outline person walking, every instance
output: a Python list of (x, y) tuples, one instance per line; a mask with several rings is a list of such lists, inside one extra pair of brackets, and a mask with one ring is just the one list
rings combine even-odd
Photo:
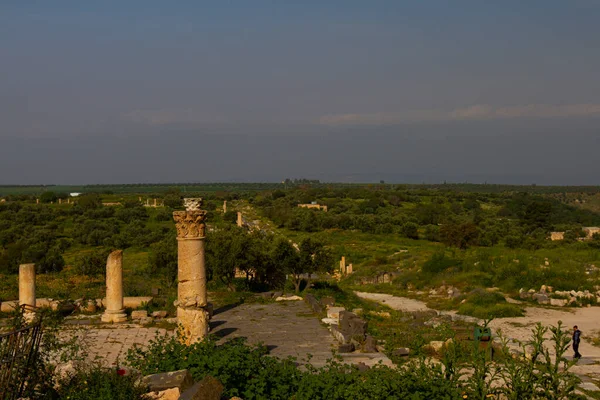
[(579, 352), (579, 348), (581, 333), (580, 329), (579, 331), (577, 324), (573, 327), (574, 333), (573, 331), (572, 344), (575, 355), (574, 353), (574, 359), (578, 359), (582, 357), (582, 356)]

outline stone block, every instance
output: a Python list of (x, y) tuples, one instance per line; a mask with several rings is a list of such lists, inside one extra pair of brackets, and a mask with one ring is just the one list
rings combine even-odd
[(322, 313), (323, 309), (322, 305), (321, 305), (313, 295), (309, 294), (308, 293), (305, 297), (305, 301), (310, 305), (314, 312), (318, 314)]
[(150, 315), (154, 318), (166, 318), (168, 314), (168, 312), (166, 311), (155, 311)]
[(360, 318), (356, 315), (347, 311), (339, 311), (340, 326), (340, 330), (352, 336), (360, 336), (364, 337), (366, 333), (367, 327), (367, 322)]
[(283, 294), (284, 293), (280, 291), (276, 291), (274, 292), (273, 293), (272, 299), (273, 298), (281, 297)]
[(11, 312), (15, 310), (15, 309), (19, 307), (19, 301), (17, 300), (13, 300), (11, 301), (3, 301), (0, 306), (0, 310), (3, 312)]
[(303, 300), (303, 298), (299, 296), (293, 295), (291, 296), (281, 296), (276, 298), (276, 300), (277, 302), (282, 301), (299, 301)]
[(151, 324), (153, 322), (153, 318), (151, 317), (144, 317), (139, 320), (140, 322), (140, 324), (145, 325)]
[(261, 297), (264, 299), (271, 299), (273, 296), (273, 292), (262, 292), (257, 295)]
[[(123, 300), (123, 306), (126, 308), (130, 308), (134, 309), (142, 307), (144, 304), (148, 304), (152, 302), (153, 298), (149, 296), (145, 296), (143, 297), (124, 297)], [(102, 302), (105, 303), (106, 299), (103, 299)]]
[(161, 295), (161, 288), (155, 287), (154, 286), (151, 290), (151, 292), (152, 296), (157, 297)]
[(340, 312), (345, 311), (345, 308), (343, 307), (331, 307), (327, 309), (327, 316), (328, 318), (332, 318), (339, 319), (340, 317)]
[(150, 392), (145, 395), (148, 400), (178, 400), (180, 397), (181, 392), (180, 392), (179, 388), (170, 388), (172, 389), (167, 389), (162, 391), (152, 392)]
[(538, 304), (550, 304), (550, 299), (546, 294), (542, 293), (535, 293), (532, 297), (532, 299), (538, 302)]
[(563, 307), (567, 305), (568, 301), (567, 299), (563, 299), (551, 298), (550, 301), (550, 305), (554, 306)]
[(181, 370), (177, 371), (149, 375), (142, 378), (142, 383), (148, 386), (148, 391), (157, 392), (173, 388), (177, 388), (182, 392), (191, 387), (194, 383), (192, 376), (188, 370)]
[(96, 302), (92, 300), (85, 300), (87, 301), (82, 301), (79, 306), (79, 307), (82, 312), (87, 312), (92, 313), (96, 312), (98, 307), (97, 306)]
[(140, 319), (147, 318), (148, 316), (148, 311), (146, 310), (136, 310), (131, 312), (131, 319), (135, 320)]
[(355, 351), (355, 345), (352, 343), (349, 343), (345, 344), (340, 344), (338, 347), (338, 353), (351, 353)]
[(220, 400), (224, 389), (223, 385), (215, 378), (209, 376), (205, 376), (202, 380), (183, 392), (179, 399), (182, 400)]
[(187, 345), (203, 340), (208, 335), (209, 327), (209, 314), (207, 310), (203, 309), (187, 309), (178, 307), (177, 311), (177, 315), (179, 327), (180, 340)]
[(331, 325), (330, 327), (332, 334), (336, 340), (340, 343), (344, 344), (345, 343), (350, 343), (352, 337), (351, 335), (340, 330), (340, 329), (338, 325)]
[(365, 341), (363, 345), (363, 352), (368, 353), (377, 353), (377, 343), (375, 339), (371, 336), (367, 335)]
[(329, 325), (337, 325), (339, 322), (339, 320), (335, 318), (322, 318), (321, 321), (326, 324)]
[(411, 351), (407, 348), (400, 348), (393, 350), (392, 355), (402, 357), (409, 356), (410, 352)]

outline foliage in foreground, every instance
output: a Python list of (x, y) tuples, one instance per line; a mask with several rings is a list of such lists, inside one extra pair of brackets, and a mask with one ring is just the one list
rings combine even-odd
[(212, 339), (188, 347), (180, 344), (177, 338), (157, 337), (147, 349), (133, 348), (127, 355), (128, 364), (146, 374), (188, 369), (197, 381), (210, 374), (223, 382), (228, 396), (239, 396), (245, 399), (292, 399), (296, 400), (321, 399), (446, 399), (467, 398), (484, 399), (488, 398), (527, 399), (578, 399), (575, 390), (579, 379), (569, 370), (572, 365), (564, 356), (569, 346), (569, 336), (560, 323), (551, 329), (550, 344), (557, 356), (551, 357), (543, 336), (549, 329), (537, 325), (529, 342), (521, 344), (523, 352), (527, 352), (531, 357), (512, 355), (505, 340), (495, 359), (491, 361), (489, 350), (481, 350), (469, 344), (452, 344), (447, 347), (439, 364), (423, 357), (409, 361), (395, 369), (380, 365), (364, 371), (331, 359), (323, 368), (315, 368), (307, 364), (303, 369), (298, 369), (294, 358), (278, 359), (267, 355), (267, 350), (261, 346), (248, 346), (243, 339), (235, 339), (218, 346)]
[(55, 394), (55, 399), (84, 400), (138, 400), (149, 399), (145, 395), (147, 388), (140, 384), (136, 375), (132, 375), (124, 376), (118, 375), (115, 369), (108, 369), (97, 366), (93, 366), (76, 371), (78, 372), (62, 381)]

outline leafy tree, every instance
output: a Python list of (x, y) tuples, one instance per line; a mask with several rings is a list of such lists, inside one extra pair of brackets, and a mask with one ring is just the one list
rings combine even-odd
[(333, 269), (333, 258), (330, 252), (324, 248), (323, 244), (306, 237), (300, 244), (298, 252), (289, 242), (280, 241), (275, 248), (275, 261), (283, 267), (286, 272), (292, 276), (296, 293), (300, 292), (300, 285), (303, 279), (309, 280), (312, 274), (320, 272), (331, 272)]
[(183, 204), (180, 194), (171, 193), (166, 195), (165, 194), (163, 201), (165, 206), (175, 209), (183, 206)]
[(36, 268), (38, 272), (42, 273), (53, 272), (59, 272), (64, 268), (65, 262), (60, 251), (59, 247), (53, 247), (49, 249), (49, 250), (36, 264)]
[(471, 245), (476, 244), (479, 236), (479, 231), (476, 225), (470, 222), (464, 222), (460, 223), (449, 221), (440, 227), (440, 235), (442, 242), (449, 246), (458, 247), (456, 248), (465, 249)]
[(76, 267), (80, 270), (81, 274), (86, 275), (94, 276), (95, 275), (101, 275), (106, 273), (106, 262), (109, 255), (111, 251), (110, 249), (99, 248), (85, 254), (78, 259), (76, 263)]
[(419, 237), (418, 230), (418, 226), (416, 223), (410, 222), (406, 222), (402, 227), (402, 232), (407, 238), (414, 239), (418, 239)]
[(206, 250), (207, 264), (211, 270), (213, 276), (221, 280), (231, 292), (237, 290), (233, 284), (236, 268), (242, 270), (248, 270), (252, 267), (248, 256), (252, 250), (252, 240), (248, 234), (243, 229), (233, 226), (229, 226), (225, 229), (217, 230), (207, 237), (206, 242)]
[(77, 199), (77, 203), (76, 201), (77, 206), (84, 210), (88, 210), (102, 207), (102, 203), (101, 199), (99, 195), (95, 193), (89, 193), (91, 194), (80, 195)]
[(39, 198), (41, 203), (49, 203), (57, 201), (58, 197), (57, 196), (54, 192), (50, 191), (46, 191), (41, 194)]
[(174, 237), (169, 237), (151, 245), (148, 257), (149, 269), (152, 274), (164, 277), (168, 287), (171, 287), (177, 280), (178, 269), (177, 246), (177, 242)]

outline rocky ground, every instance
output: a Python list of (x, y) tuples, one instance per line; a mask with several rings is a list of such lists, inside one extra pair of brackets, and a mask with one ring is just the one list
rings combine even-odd
[[(570, 331), (575, 324), (583, 332), (580, 352), (583, 356), (571, 370), (579, 375), (588, 390), (600, 390), (591, 380), (600, 377), (600, 348), (592, 345), (592, 338), (600, 332), (600, 307), (571, 308), (525, 307), (525, 317), (501, 318), (493, 320), (490, 324), (494, 335), (501, 331), (504, 337), (524, 342), (531, 339), (532, 330), (538, 322), (545, 326), (557, 325), (560, 320), (565, 328)], [(378, 302), (398, 311), (410, 312), (430, 310), (423, 301), (385, 294), (360, 292), (355, 292), (359, 297)], [(449, 314), (456, 318), (456, 312), (439, 312), (443, 314)], [(475, 319), (466, 316), (466, 319), (481, 323)], [(571, 352), (569, 352), (569, 358), (571, 358)]]

